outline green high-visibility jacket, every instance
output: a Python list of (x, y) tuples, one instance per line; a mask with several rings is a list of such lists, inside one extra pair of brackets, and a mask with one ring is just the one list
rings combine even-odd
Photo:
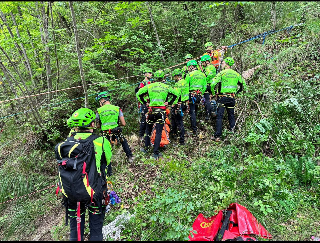
[(209, 65), (205, 67), (204, 72), (206, 76), (207, 84), (210, 84), (213, 80), (213, 79), (216, 75), (216, 67), (215, 69), (214, 65)]
[(195, 70), (190, 73), (189, 72), (186, 78), (186, 81), (189, 85), (189, 91), (193, 91), (198, 90), (204, 93), (207, 87), (207, 83), (205, 74), (202, 72), (198, 70)]
[(174, 102), (173, 104), (176, 104), (181, 101), (182, 102), (183, 102), (189, 99), (189, 85), (185, 79), (180, 79), (175, 85), (174, 89), (177, 90), (178, 97), (177, 98)]
[[(218, 87), (218, 92), (219, 94), (230, 93), (237, 93), (241, 92), (243, 87), (243, 90), (246, 90), (246, 84), (244, 80), (240, 74), (235, 71), (231, 69), (226, 69), (217, 74), (217, 75), (213, 80), (211, 84), (211, 89), (212, 93), (214, 93), (214, 89), (217, 84), (220, 83), (222, 84)], [(238, 91), (238, 85), (240, 85), (240, 89)]]
[[(188, 67), (186, 64), (184, 67), (183, 65), (182, 72), (183, 72), (182, 77), (185, 78), (186, 78), (186, 77), (189, 72)], [(197, 70), (200, 70), (200, 68), (198, 64), (197, 65)]]
[(137, 92), (137, 98), (140, 102), (144, 104), (146, 103), (143, 99), (144, 94), (145, 95), (149, 95), (149, 97), (150, 101), (149, 106), (165, 106), (165, 104), (164, 103), (168, 101), (168, 97), (169, 98), (171, 94), (173, 97), (169, 103), (170, 105), (174, 102), (177, 97), (177, 93), (174, 89), (163, 83), (159, 82), (157, 82), (150, 84), (140, 89), (141, 91), (139, 96)]
[[(102, 157), (103, 151), (105, 154), (106, 164), (109, 165), (111, 161), (112, 154), (112, 150), (110, 142), (105, 138), (102, 136), (101, 136), (92, 141), (94, 145), (95, 155), (96, 165), (98, 173), (102, 172), (101, 171), (101, 167), (103, 156)], [(92, 133), (88, 132), (89, 133), (80, 132), (78, 134), (77, 132), (74, 136), (75, 139), (81, 139), (83, 140), (88, 138)], [(105, 174), (107, 174), (107, 167), (105, 170)]]
[[(151, 80), (149, 80), (143, 79), (145, 80), (141, 81), (140, 85), (141, 83), (145, 86), (144, 87), (150, 84), (147, 84), (150, 82), (151, 84)], [(147, 96), (145, 96), (144, 99), (147, 103), (147, 100), (150, 98)], [(137, 93), (138, 94), (141, 89), (142, 88), (140, 88)]]
[(183, 74), (182, 77), (185, 78), (188, 72), (188, 68), (185, 64), (185, 66), (183, 66), (182, 71)]
[(120, 109), (119, 107), (111, 104), (106, 104), (101, 107), (97, 109), (101, 123), (101, 129), (102, 131), (112, 129), (116, 127), (118, 127), (119, 109)]

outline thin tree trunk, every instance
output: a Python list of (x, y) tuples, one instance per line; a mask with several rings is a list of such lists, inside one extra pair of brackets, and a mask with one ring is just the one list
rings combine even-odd
[[(26, 66), (28, 71), (29, 71), (30, 78), (32, 83), (35, 89), (35, 85), (36, 86), (34, 82), (33, 75), (29, 59), (27, 55), (26, 51), (22, 42), (20, 44), (26, 63)], [(16, 31), (18, 38), (21, 38), (17, 23), (16, 24), (16, 20), (14, 15), (11, 11), (11, 17), (13, 21), (13, 23), (16, 27)]]
[(6, 77), (6, 81), (7, 81), (10, 88), (10, 92), (8, 91), (7, 87), (5, 83), (2, 79), (2, 77), (0, 74), (0, 80), (3, 84), (4, 90), (6, 94), (8, 94), (13, 93), (16, 99), (18, 96), (17, 92), (16, 90), (10, 79), (6, 76), (4, 77)]
[[(1, 74), (0, 77), (0, 81), (2, 84), (5, 94), (7, 94), (7, 95), (11, 93), (12, 93), (16, 96), (14, 97), (18, 97), (15, 89), (13, 85), (12, 84), (10, 79), (6, 77), (7, 80), (10, 87), (10, 89), (8, 88), (6, 83), (2, 78)], [(10, 104), (11, 112), (16, 113), (16, 109), (11, 101)], [(2, 116), (9, 115), (8, 114), (7, 112), (5, 115), (2, 112)], [(17, 118), (16, 120), (18, 120)]]
[(273, 1), (271, 3), (271, 18), (273, 26), (274, 31), (276, 28), (276, 3), (277, 2)]
[[(25, 90), (27, 94), (27, 95), (31, 95), (31, 92), (29, 91), (27, 86), (23, 80), (23, 79), (15, 64), (12, 61), (4, 49), (0, 46), (0, 49), (6, 57), (11, 66), (13, 66), (13, 67), (15, 71), (18, 75)], [(34, 97), (32, 98), (30, 98), (30, 101), (35, 103), (35, 105), (36, 107), (38, 103), (37, 98), (38, 97)], [(7, 73), (10, 73), (10, 76), (12, 76), (12, 79), (15, 80), (9, 71), (7, 69)], [(33, 98), (35, 99), (34, 101), (32, 100)], [(20, 88), (20, 85), (19, 86)]]
[[(34, 56), (39, 66), (40, 66), (41, 61), (40, 60), (33, 42), (33, 39), (30, 32), (28, 27), (26, 26), (25, 26), (27, 33), (29, 37), (29, 41), (31, 45), (33, 50)], [(20, 5), (18, 5), (17, 8), (18, 8), (18, 12), (22, 21), (24, 21), (23, 16)], [(39, 80), (37, 76), (34, 78), (37, 80), (37, 84), (39, 84)], [(40, 79), (41, 79), (44, 77), (41, 75)]]
[[(42, 42), (45, 47), (45, 51), (44, 58), (46, 70), (47, 85), (48, 91), (52, 91), (51, 69), (50, 62), (50, 52), (48, 44), (49, 42), (48, 37), (49, 39), (48, 26), (48, 17), (45, 12), (45, 9), (44, 2), (41, 2), (40, 10), (42, 17), (42, 24), (43, 28), (40, 27), (41, 36)], [(48, 96), (48, 100), (52, 99), (51, 98), (51, 93), (49, 93)]]
[(88, 101), (87, 88), (86, 81), (85, 81), (83, 69), (82, 64), (82, 57), (81, 55), (79, 43), (77, 30), (75, 16), (73, 6), (73, 4), (71, 0), (69, 3), (72, 17), (74, 30), (75, 39), (77, 54), (78, 52), (78, 60), (80, 72), (81, 79), (82, 81), (85, 98), (85, 106), (87, 109), (88, 105)]
[[(10, 80), (10, 77), (13, 80), (16, 86), (17, 87), (18, 87), (22, 94), (25, 96), (25, 94), (24, 92), (17, 81), (10, 72), (10, 71), (6, 69), (6, 68), (2, 62), (2, 60), (0, 60), (0, 68), (4, 74), (7, 80)], [(40, 116), (38, 112), (34, 107), (32, 103), (32, 100), (28, 98), (26, 101), (29, 107), (33, 110), (32, 114), (36, 122), (39, 126), (39, 128), (42, 128), (42, 126), (39, 120)]]
[(221, 28), (220, 31), (221, 29), (220, 33), (221, 33), (220, 39), (224, 39), (225, 37), (225, 30), (227, 26), (227, 22), (226, 9), (226, 4), (223, 5), (222, 16), (224, 16), (223, 20), (223, 24), (221, 24)]
[[(59, 82), (60, 74), (59, 61), (57, 53), (56, 41), (54, 29), (54, 25), (52, 9), (52, 4), (53, 3), (49, 2), (49, 5), (51, 17), (51, 26), (53, 31), (54, 47), (56, 59), (57, 72), (56, 89), (57, 90), (58, 90), (58, 86)], [(56, 95), (57, 97), (57, 93), (56, 91)]]
[[(6, 17), (2, 11), (1, 10), (0, 8), (0, 16), (3, 22), (7, 28), (10, 35), (13, 40), (14, 38), (14, 36), (10, 27), (8, 23), (7, 22)], [(14, 43), (21, 57), (23, 57), (23, 53), (20, 47), (16, 41), (14, 41)]]
[(160, 41), (157, 31), (153, 18), (152, 14), (152, 10), (148, 2), (145, 3), (147, 4), (150, 16), (150, 17), (153, 27), (156, 37), (159, 49), (160, 49), (160, 52), (162, 56), (163, 62), (166, 63), (164, 57), (162, 50), (161, 42)]

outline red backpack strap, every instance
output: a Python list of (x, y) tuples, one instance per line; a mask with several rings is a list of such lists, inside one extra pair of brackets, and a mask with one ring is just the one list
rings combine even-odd
[(59, 185), (57, 185), (56, 194), (55, 192), (56, 196), (58, 196), (58, 193), (60, 189)]
[(81, 223), (80, 225), (81, 221), (80, 206), (80, 202), (77, 202), (77, 235), (78, 241), (81, 241)]

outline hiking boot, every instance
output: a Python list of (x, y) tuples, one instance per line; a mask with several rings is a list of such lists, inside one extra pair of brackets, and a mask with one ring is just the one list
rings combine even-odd
[(157, 154), (154, 153), (152, 156), (153, 158), (157, 160), (162, 157), (162, 154), (161, 153)]
[(215, 137), (215, 142), (220, 142), (221, 141), (219, 137), (217, 137), (216, 139)]
[(192, 134), (193, 137), (197, 137), (198, 136), (198, 132), (197, 131), (193, 131)]
[(128, 158), (128, 162), (130, 163), (134, 163), (133, 162), (135, 158), (136, 157), (132, 156)]
[(180, 145), (181, 146), (185, 145), (185, 142), (181, 142), (179, 143)]
[(177, 136), (178, 136), (177, 133), (169, 133), (169, 138), (172, 140), (176, 140)]
[(140, 148), (140, 151), (146, 154), (147, 152), (148, 151), (144, 148)]

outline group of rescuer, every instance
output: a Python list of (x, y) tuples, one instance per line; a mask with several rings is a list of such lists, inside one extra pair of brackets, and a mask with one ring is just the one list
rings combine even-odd
[[(144, 68), (144, 79), (135, 89), (136, 97), (139, 103), (140, 122), (139, 135), (139, 142), (144, 145), (140, 150), (147, 153), (151, 147), (150, 138), (154, 125), (156, 130), (153, 148), (153, 158), (158, 159), (163, 155), (159, 152), (162, 131), (167, 117), (166, 110), (170, 108), (171, 137), (178, 138), (180, 146), (185, 144), (185, 137), (184, 114), (189, 113), (192, 136), (195, 138), (199, 136), (197, 124), (198, 123), (197, 114), (200, 106), (203, 102), (205, 113), (205, 121), (207, 122), (214, 118), (216, 119), (216, 129), (211, 139), (217, 142), (220, 141), (222, 134), (222, 121), (225, 108), (227, 111), (230, 131), (234, 133), (235, 121), (234, 110), (236, 94), (246, 89), (246, 84), (242, 76), (231, 68), (234, 64), (234, 60), (231, 56), (223, 59), (223, 55), (227, 48), (225, 45), (218, 49), (214, 50), (212, 42), (205, 43), (206, 52), (202, 55), (199, 64), (189, 53), (185, 57), (186, 65), (181, 68), (174, 69), (171, 74), (173, 80), (171, 81), (168, 75), (168, 70), (158, 70), (154, 74), (150, 68)], [(98, 94), (96, 100), (100, 106), (97, 111), (96, 116), (96, 128), (101, 129), (101, 134), (111, 142), (120, 142), (127, 157), (130, 163), (134, 162), (134, 157), (120, 126), (125, 126), (125, 121), (123, 113), (120, 107), (111, 104), (111, 97), (107, 90)]]
[(246, 89), (246, 84), (242, 76), (231, 68), (234, 64), (234, 60), (231, 56), (223, 59), (223, 55), (228, 47), (222, 45), (221, 49), (214, 50), (211, 42), (205, 43), (206, 53), (203, 54), (199, 64), (189, 53), (185, 57), (186, 65), (181, 69), (176, 69), (172, 71), (173, 84), (169, 84), (167, 79), (164, 78), (164, 73), (161, 69), (154, 73), (154, 80), (152, 70), (148, 69), (144, 71), (145, 78), (135, 90), (137, 98), (140, 104), (140, 125), (139, 136), (141, 141), (144, 141), (144, 147), (141, 151), (145, 152), (149, 149), (151, 130), (155, 122), (156, 136), (153, 149), (153, 157), (157, 159), (162, 156), (159, 150), (161, 135), (166, 116), (166, 110), (168, 106), (171, 110), (171, 127), (173, 136), (179, 136), (179, 141), (180, 145), (185, 145), (185, 131), (183, 119), (183, 113), (189, 111), (192, 132), (194, 137), (198, 137), (197, 118), (197, 111), (202, 100), (204, 102), (205, 112), (205, 120), (209, 121), (212, 117), (216, 117), (216, 130), (213, 136), (210, 138), (219, 143), (222, 135), (222, 120), (225, 108), (227, 111), (230, 131), (234, 132), (235, 123), (234, 110), (236, 94)]

